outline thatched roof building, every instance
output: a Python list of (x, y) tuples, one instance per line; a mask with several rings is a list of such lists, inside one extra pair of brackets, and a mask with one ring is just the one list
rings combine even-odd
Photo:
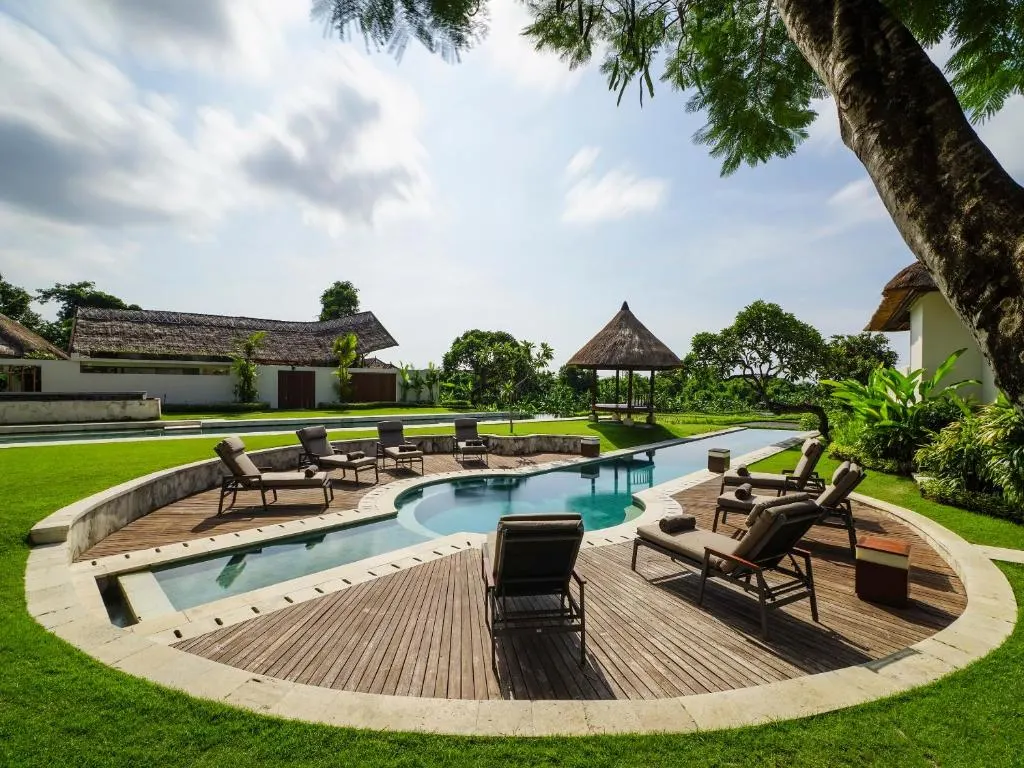
[(64, 359), (68, 356), (61, 350), (42, 337), (6, 315), (0, 314), (0, 358), (23, 358), (27, 357), (59, 359)]
[(880, 331), (885, 332), (906, 331), (910, 329), (910, 308), (916, 299), (923, 294), (939, 290), (922, 262), (915, 262), (903, 269), (887, 283), (882, 292), (882, 301), (864, 330), (869, 331)]
[(603, 370), (665, 370), (681, 367), (681, 361), (673, 352), (636, 318), (629, 308), (627, 302), (623, 302), (621, 309), (588, 343), (570, 358), (567, 365), (576, 367)]
[(331, 349), (334, 338), (352, 332), (358, 337), (358, 354), (364, 356), (378, 350), (396, 346), (397, 342), (371, 312), (362, 312), (351, 316), (327, 321), (297, 322), (227, 316), (159, 311), (79, 308), (76, 314), (70, 345), (70, 352), (93, 358), (227, 361), (243, 339), (258, 331), (266, 331), (267, 337), (257, 360), (260, 364), (279, 365), (330, 366), (337, 364)]

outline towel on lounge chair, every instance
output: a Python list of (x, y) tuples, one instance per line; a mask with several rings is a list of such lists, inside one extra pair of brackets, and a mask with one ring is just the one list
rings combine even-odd
[(314, 464), (307, 466), (304, 470), (305, 477), (310, 478), (317, 474), (319, 471), (319, 467)]
[(696, 526), (696, 518), (692, 515), (680, 513), (666, 516), (659, 521), (659, 526), (662, 531), (666, 533), (676, 533), (688, 530), (693, 530)]
[(752, 493), (752, 487), (750, 483), (745, 483), (735, 488), (734, 494), (737, 499), (746, 500), (750, 498)]
[(739, 465), (735, 470), (736, 474), (742, 477), (749, 477), (750, 473), (748, 468), (744, 465)]

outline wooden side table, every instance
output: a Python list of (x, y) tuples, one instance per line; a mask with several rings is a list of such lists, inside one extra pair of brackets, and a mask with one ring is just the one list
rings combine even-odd
[(908, 601), (909, 589), (909, 565), (910, 545), (903, 542), (876, 536), (861, 538), (856, 547), (855, 588), (857, 596), (862, 600), (898, 607), (904, 607)]

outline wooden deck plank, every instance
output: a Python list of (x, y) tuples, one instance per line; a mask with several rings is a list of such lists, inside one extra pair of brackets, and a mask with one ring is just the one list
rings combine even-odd
[[(770, 613), (771, 639), (762, 642), (755, 599), (715, 581), (708, 587), (703, 610), (694, 604), (698, 581), (688, 570), (651, 550), (641, 549), (636, 573), (630, 569), (631, 542), (582, 549), (577, 565), (587, 580), (587, 665), (579, 668), (577, 635), (543, 635), (499, 640), (498, 675), (492, 670), (478, 550), (468, 549), (343, 590), (177, 644), (179, 648), (255, 672), (334, 688), (401, 695), (459, 698), (658, 698), (757, 685), (881, 658), (926, 637), (953, 621), (965, 608), (964, 589), (951, 569), (911, 529), (881, 512), (855, 505), (858, 529), (911, 542), (911, 604), (901, 610), (860, 602), (853, 591), (853, 565), (843, 531), (815, 527), (804, 542), (813, 557), (821, 623), (812, 622), (806, 600)], [(709, 528), (718, 483), (708, 483), (680, 494), (679, 500)], [(727, 533), (743, 520), (735, 515), (721, 529)]]
[[(335, 497), (329, 507), (324, 508), (322, 491), (303, 489), (280, 491), (278, 502), (270, 504), (267, 512), (260, 507), (258, 491), (240, 491), (236, 507), (222, 515), (216, 515), (220, 488), (193, 495), (154, 511), (124, 526), (79, 555), (78, 560), (86, 560), (256, 528), (263, 528), (300, 519), (318, 516), (328, 512), (355, 508), (366, 493), (390, 482), (419, 476), (419, 472), (406, 468), (380, 470), (378, 484), (339, 479), (340, 471), (336, 471), (332, 480)], [(565, 454), (542, 453), (525, 456), (490, 456), (490, 469), (513, 468), (536, 465), (567, 458)], [(461, 463), (449, 454), (432, 454), (424, 457), (424, 475), (484, 467), (479, 461)]]

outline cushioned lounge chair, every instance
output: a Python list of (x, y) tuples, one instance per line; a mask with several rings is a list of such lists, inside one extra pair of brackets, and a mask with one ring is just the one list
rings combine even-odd
[(299, 468), (314, 464), (325, 471), (341, 470), (343, 481), (347, 471), (352, 471), (358, 483), (360, 472), (374, 471), (375, 483), (379, 481), (379, 476), (376, 458), (367, 456), (361, 451), (353, 451), (345, 453), (336, 453), (333, 444), (328, 440), (326, 426), (311, 426), (299, 429), (296, 433), (304, 450), (299, 455)]
[(824, 482), (814, 469), (824, 452), (824, 444), (816, 438), (808, 438), (802, 445), (800, 458), (795, 468), (778, 474), (751, 472), (743, 465), (723, 474), (721, 492), (725, 491), (726, 487), (749, 484), (754, 488), (776, 491), (778, 496), (789, 491), (806, 491), (813, 492), (823, 490)]
[(303, 471), (290, 471), (280, 472), (258, 467), (246, 453), (243, 441), (238, 437), (233, 436), (224, 439), (215, 446), (215, 452), (230, 470), (232, 474), (223, 478), (218, 508), (218, 516), (224, 511), (224, 500), (230, 494), (232, 498), (228, 508), (234, 506), (239, 490), (259, 491), (264, 512), (267, 508), (267, 492), (271, 491), (273, 500), (277, 502), (277, 491), (285, 489), (302, 489), (319, 488), (323, 490), (325, 506), (329, 506), (333, 496), (328, 474), (322, 471), (318, 471), (310, 475)]
[[(492, 650), (492, 666), (497, 667), (497, 642), (499, 637), (520, 634), (532, 635), (547, 632), (578, 632), (580, 636), (580, 665), (585, 665), (585, 580), (574, 570), (584, 531), (582, 519), (578, 513), (542, 515), (507, 515), (499, 520), (496, 532), (483, 547), (482, 575), (485, 585), (485, 616), (490, 633)], [(577, 585), (579, 597), (573, 595), (569, 585), (573, 580)]]
[(476, 419), (468, 418), (454, 419), (455, 436), (453, 443), (453, 455), (463, 462), (469, 457), (481, 459), (489, 466), (489, 451), (485, 441), (480, 436), (478, 432), (478, 423)]
[(376, 447), (376, 458), (382, 462), (382, 466), (386, 469), (386, 460), (390, 458), (395, 462), (396, 468), (404, 463), (411, 469), (413, 463), (419, 462), (423, 474), (423, 459), (424, 453), (414, 444), (407, 442), (404, 437), (404, 429), (401, 421), (381, 421), (377, 423), (378, 435), (378, 441)]
[(666, 533), (658, 523), (638, 527), (633, 552), (631, 568), (635, 571), (638, 549), (643, 546), (664, 554), (676, 562), (701, 569), (697, 603), (702, 606), (706, 583), (709, 578), (719, 578), (757, 596), (759, 600), (762, 638), (768, 638), (768, 610), (805, 599), (809, 599), (813, 620), (819, 621), (810, 554), (795, 546), (820, 517), (819, 505), (799, 493), (791, 498), (785, 497), (757, 504), (748, 517), (749, 525), (744, 536), (738, 539), (698, 528), (675, 533)]
[[(830, 483), (817, 495), (816, 502), (822, 511), (817, 525), (847, 530), (852, 555), (856, 556), (856, 537), (855, 522), (849, 497), (867, 474), (859, 465), (846, 461), (839, 465), (833, 474)], [(748, 515), (755, 505), (773, 497), (759, 496), (751, 493), (744, 499), (741, 494), (749, 488), (742, 486), (718, 496), (712, 530), (716, 532), (719, 521), (726, 522), (729, 512), (738, 512)]]

